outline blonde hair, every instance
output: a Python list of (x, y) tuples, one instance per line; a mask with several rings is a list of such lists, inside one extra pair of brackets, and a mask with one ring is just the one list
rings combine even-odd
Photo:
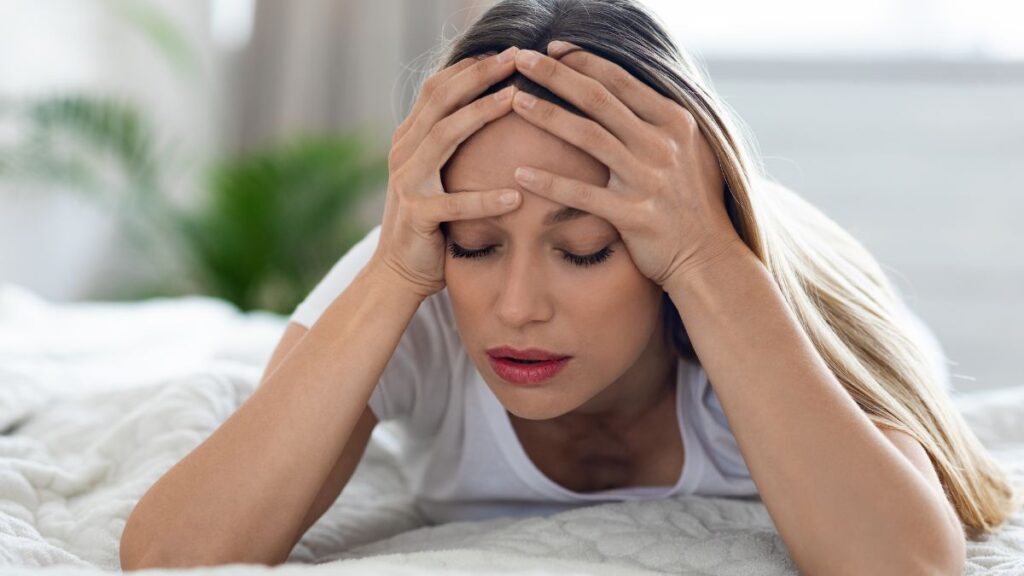
[[(617, 64), (656, 91), (685, 107), (699, 123), (703, 134), (718, 157), (726, 185), (726, 207), (737, 233), (769, 270), (789, 308), (837, 379), (869, 418), (877, 424), (908, 433), (922, 444), (937, 472), (944, 491), (957, 512), (967, 536), (972, 539), (996, 530), (1024, 503), (1024, 489), (1016, 490), (956, 409), (927, 357), (925, 346), (902, 313), (900, 297), (873, 256), (847, 232), (800, 196), (768, 178), (756, 153), (756, 146), (737, 116), (713, 90), (704, 70), (685, 52), (679, 49), (657, 16), (633, 0), (503, 0), (483, 13), (451, 43), (434, 68), (434, 72), (466, 58), (486, 56), (512, 46), (545, 52), (549, 40), (565, 40)], [(675, 307), (664, 293), (665, 328), (679, 354), (692, 360), (698, 359)], [(485, 90), (483, 97), (510, 84), (585, 117), (575, 106), (518, 73)]]

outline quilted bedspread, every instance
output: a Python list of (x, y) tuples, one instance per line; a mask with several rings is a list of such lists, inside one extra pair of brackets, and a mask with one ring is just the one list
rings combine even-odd
[[(18, 285), (0, 283), (0, 574), (51, 573), (92, 575), (119, 569), (118, 544), (127, 516), (142, 494), (168, 469), (201, 442), (252, 393), (288, 318), (261, 312), (244, 314), (223, 301), (202, 297), (156, 299), (134, 303), (51, 303)], [(797, 573), (763, 503), (747, 500), (688, 496), (659, 500), (599, 504), (546, 516), (429, 525), (417, 514), (396, 460), (398, 433), (384, 422), (375, 431), (359, 467), (337, 501), (297, 544), (287, 563), (276, 567), (242, 564), (202, 569), (206, 572), (251, 574), (268, 570), (309, 576), (328, 571), (332, 574), (652, 574), (781, 575)], [(953, 397), (978, 436), (1018, 484), (1024, 484), (1024, 384)], [(1024, 512), (1018, 513), (1002, 531), (982, 541), (969, 542), (965, 574), (1024, 575)]]

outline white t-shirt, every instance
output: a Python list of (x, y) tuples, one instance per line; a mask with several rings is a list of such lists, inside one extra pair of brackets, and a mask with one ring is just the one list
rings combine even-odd
[[(404, 433), (400, 461), (420, 512), (433, 524), (464, 520), (480, 520), (503, 516), (545, 515), (575, 507), (610, 501), (659, 498), (679, 494), (760, 498), (717, 397), (701, 365), (679, 357), (677, 374), (676, 415), (686, 455), (682, 473), (673, 486), (636, 487), (581, 493), (566, 489), (546, 476), (532, 463), (517, 437), (503, 405), (492, 392), (463, 348), (453, 317), (446, 288), (424, 300), (409, 323), (370, 398), (369, 406), (380, 421), (397, 421)], [(345, 289), (373, 255), (380, 233), (379, 225), (346, 253), (295, 310), (290, 320), (310, 328), (334, 299)]]

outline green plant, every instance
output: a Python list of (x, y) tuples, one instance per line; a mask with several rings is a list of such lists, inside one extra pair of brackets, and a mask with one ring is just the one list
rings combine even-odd
[(244, 310), (259, 308), (282, 313), (290, 313), (335, 261), (369, 230), (356, 219), (358, 205), (368, 191), (377, 190), (387, 179), (387, 158), (365, 158), (366, 139), (357, 132), (350, 135), (307, 137), (269, 150), (224, 160), (214, 166), (209, 178), (207, 201), (197, 212), (179, 216), (179, 225), (209, 294), (229, 300)]
[[(264, 150), (223, 159), (212, 159), (196, 208), (182, 209), (171, 201), (165, 176), (183, 172), (174, 149), (158, 137), (145, 113), (131, 102), (105, 95), (72, 92), (39, 96), (25, 101), (0, 101), (0, 121), (10, 124), (16, 137), (8, 145), (0, 141), (0, 179), (38, 184), (88, 197), (116, 214), (126, 243), (151, 267), (151, 279), (118, 288), (112, 299), (135, 299), (197, 292), (226, 299), (244, 311), (259, 308), (281, 313), (291, 312), (339, 257), (369, 230), (355, 219), (359, 203), (387, 179), (386, 157), (367, 157), (363, 152), (371, 142), (361, 129), (348, 134), (308, 136)], [(132, 0), (105, 0), (96, 3), (145, 39), (182, 80), (194, 80), (203, 76), (198, 55), (172, 19), (154, 4)], [(175, 269), (170, 262), (184, 262), (184, 270)]]
[(18, 136), (13, 142), (0, 148), (0, 177), (13, 182), (42, 185), (48, 188), (80, 194), (121, 215), (122, 230), (135, 246), (152, 251), (156, 249), (154, 224), (163, 222), (157, 215), (168, 212), (160, 186), (160, 157), (170, 155), (169, 149), (159, 150), (153, 130), (146, 118), (129, 102), (111, 97), (74, 93), (46, 95), (23, 101), (5, 101), (0, 104), (0, 118), (10, 125)]
[[(16, 117), (24, 124), (23, 137), (0, 151), (0, 177), (50, 184), (95, 199), (119, 214), (123, 232), (134, 248), (166, 274), (148, 284), (126, 287), (117, 299), (181, 295), (187, 285), (204, 294), (223, 298), (245, 311), (258, 308), (280, 313), (289, 313), (341, 255), (369, 230), (355, 219), (361, 199), (387, 179), (386, 158), (365, 156), (369, 139), (360, 131), (338, 135), (308, 136), (266, 150), (213, 161), (198, 208), (184, 209), (173, 205), (164, 188), (162, 175), (173, 154), (158, 146), (150, 123), (129, 103), (109, 98), (80, 95), (57, 95), (2, 107), (6, 115)], [(186, 262), (185, 278), (161, 265), (171, 254)]]

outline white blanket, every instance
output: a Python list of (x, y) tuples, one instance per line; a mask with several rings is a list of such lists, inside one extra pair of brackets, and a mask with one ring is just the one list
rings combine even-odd
[[(267, 313), (242, 314), (223, 301), (199, 297), (152, 300), (140, 303), (50, 303), (18, 285), (0, 285), (0, 548), (3, 575), (54, 571), (94, 575), (119, 568), (118, 545), (124, 523), (136, 501), (163, 473), (192, 450), (251, 394), (287, 320)], [(751, 575), (797, 574), (764, 506), (759, 502), (718, 498), (680, 497), (659, 501), (601, 504), (542, 517), (465, 522), (429, 527), (416, 513), (395, 459), (395, 432), (387, 423), (379, 425), (355, 474), (331, 509), (308, 531), (285, 564), (272, 570), (309, 576), (329, 570), (331, 574), (646, 574), (657, 573)], [(1018, 483), (1024, 483), (1024, 386), (954, 398), (973, 429)], [(983, 542), (970, 542), (966, 574), (1024, 574), (1024, 513), (1018, 513), (1003, 531)], [(251, 574), (268, 568), (256, 565), (234, 565), (205, 571)]]

